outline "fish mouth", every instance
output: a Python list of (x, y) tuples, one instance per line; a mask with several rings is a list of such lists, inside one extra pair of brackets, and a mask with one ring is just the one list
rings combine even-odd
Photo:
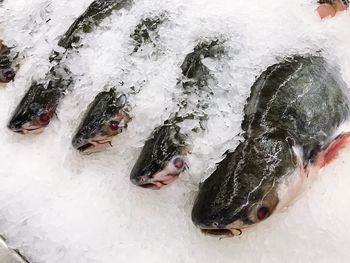
[(151, 181), (146, 183), (140, 184), (138, 185), (143, 188), (155, 190), (159, 190), (165, 186), (169, 185), (170, 184), (174, 181), (176, 180), (176, 176), (173, 176), (173, 178), (167, 180), (161, 181)]
[(24, 135), (31, 134), (39, 134), (43, 132), (45, 128), (45, 126), (41, 126), (39, 127), (27, 128), (23, 128), (23, 127), (18, 129), (10, 128), (13, 132)]
[(108, 147), (108, 145), (112, 146), (111, 141), (112, 141), (112, 137), (106, 137), (108, 138), (98, 139), (93, 139), (89, 140), (84, 144), (80, 145), (79, 147), (75, 147), (80, 153), (85, 154), (89, 154), (98, 152), (102, 151)]
[(180, 175), (176, 174), (176, 175), (165, 174), (161, 172), (159, 172), (152, 178), (140, 177), (141, 178), (136, 181), (138, 182), (134, 182), (136, 185), (146, 189), (157, 190), (159, 190), (175, 181), (178, 177)]
[(201, 229), (201, 232), (207, 235), (214, 236), (215, 236), (234, 237), (242, 235), (242, 230), (240, 229), (233, 228), (231, 229)]

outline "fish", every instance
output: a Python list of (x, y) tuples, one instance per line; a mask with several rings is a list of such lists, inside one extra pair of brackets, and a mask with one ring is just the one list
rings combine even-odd
[[(108, 91), (103, 91), (98, 94), (90, 104), (78, 128), (73, 137), (72, 142), (73, 147), (81, 153), (88, 154), (95, 153), (106, 149), (108, 145), (112, 146), (111, 142), (114, 136), (115, 136), (126, 130), (128, 124), (131, 120), (130, 111), (130, 97), (140, 91), (133, 87), (131, 87), (129, 91), (120, 93), (116, 91), (116, 88), (112, 88)], [(143, 46), (151, 42), (150, 35), (152, 34), (157, 35), (158, 26), (164, 21), (158, 16), (144, 18), (138, 23), (130, 37), (134, 42), (134, 49), (133, 54), (139, 52)]]
[(66, 89), (70, 84), (72, 80), (69, 76), (69, 71), (65, 70), (60, 67), (53, 67), (46, 77), (44, 81), (33, 83), (20, 102), (15, 110), (8, 123), (8, 128), (17, 133), (25, 135), (29, 133), (34, 134), (42, 132), (48, 125), (55, 114), (58, 105)]
[[(182, 88), (184, 95), (184, 99), (179, 103), (180, 107), (178, 111), (174, 114), (160, 126), (156, 127), (145, 143), (130, 173), (130, 179), (132, 183), (138, 186), (149, 189), (158, 190), (164, 186), (170, 184), (175, 181), (178, 177), (188, 166), (186, 160), (186, 156), (190, 151), (188, 140), (188, 136), (181, 127), (181, 124), (194, 120), (202, 129), (204, 123), (207, 119), (205, 112), (207, 105), (207, 101), (211, 98), (212, 92), (208, 87), (208, 81), (211, 77), (209, 69), (203, 64), (202, 60), (207, 57), (216, 58), (222, 51), (220, 40), (212, 41), (200, 41), (194, 48), (193, 52), (186, 55), (181, 67), (183, 79), (178, 84)], [(197, 130), (196, 126), (193, 131)]]
[(78, 44), (82, 33), (90, 33), (100, 22), (114, 11), (124, 8), (126, 3), (131, 2), (126, 0), (96, 0), (85, 11), (70, 27), (58, 42), (58, 46), (63, 47), (63, 51), (53, 50), (50, 55), (49, 60), (51, 64), (50, 68), (43, 79), (32, 82), (30, 87), (11, 116), (7, 126), (10, 130), (23, 135), (43, 132), (55, 115), (57, 107), (62, 99), (72, 86), (74, 82), (70, 71), (64, 63), (67, 57), (71, 56), (74, 49), (73, 43)]
[(14, 80), (16, 74), (14, 69), (12, 66), (14, 58), (11, 53), (11, 52), (10, 48), (5, 45), (1, 39), (0, 41), (0, 83), (6, 83), (10, 82)]
[(81, 34), (86, 34), (92, 32), (94, 28), (98, 26), (101, 22), (101, 21), (109, 16), (115, 11), (125, 8), (129, 7), (133, 2), (132, 0), (94, 0), (88, 7), (83, 14), (79, 16), (60, 39), (58, 45), (66, 49), (71, 49), (78, 45), (81, 39)]
[(72, 144), (74, 148), (83, 153), (87, 154), (99, 151), (111, 143), (113, 137), (121, 132), (125, 129), (130, 118), (128, 114), (126, 96), (123, 94), (118, 94), (115, 89), (111, 89), (107, 91), (100, 92), (89, 106), (81, 123), (73, 137)]
[(244, 109), (244, 119), (242, 123), (243, 138), (233, 152), (227, 152), (223, 160), (219, 162), (214, 172), (199, 186), (199, 190), (192, 209), (192, 222), (206, 234), (231, 237), (239, 235), (271, 217), (275, 213), (292, 204), (300, 194), (304, 192), (306, 184), (316, 175), (318, 171), (336, 157), (338, 152), (349, 143), (350, 136), (346, 124), (349, 117), (349, 96), (346, 84), (343, 79), (337, 66), (329, 63), (320, 54), (303, 56), (295, 55), (269, 67), (259, 76), (251, 88), (251, 92)]
[(146, 142), (134, 166), (130, 176), (131, 182), (144, 188), (158, 190), (174, 181), (177, 177), (186, 167), (186, 162), (183, 157), (186, 153), (186, 144), (185, 139), (181, 132), (179, 126), (171, 124), (165, 124), (155, 129), (152, 135)]
[(153, 39), (153, 38), (157, 38), (159, 37), (158, 33), (159, 27), (165, 20), (165, 14), (162, 14), (154, 17), (145, 17), (147, 18), (141, 20), (134, 30), (134, 32), (129, 36), (133, 39), (134, 43), (134, 47), (133, 52), (138, 52), (141, 47), (152, 42), (155, 47), (156, 43), (153, 43)]

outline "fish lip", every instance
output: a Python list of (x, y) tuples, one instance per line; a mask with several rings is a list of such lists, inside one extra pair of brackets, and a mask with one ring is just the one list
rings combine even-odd
[(215, 228), (217, 229), (211, 228), (201, 228), (201, 232), (207, 235), (214, 236), (219, 236), (232, 237), (236, 237), (242, 235), (243, 231), (241, 229), (233, 228), (232, 229), (228, 228)]
[(42, 126), (34, 128), (24, 128), (22, 127), (18, 128), (14, 128), (9, 126), (9, 129), (14, 132), (22, 135), (38, 133), (41, 133), (46, 127), (47, 126)]
[(146, 178), (144, 177), (139, 177), (139, 179), (133, 180), (132, 181), (135, 185), (146, 189), (157, 190), (159, 190), (165, 186), (169, 185), (179, 177), (179, 174), (169, 174), (168, 177), (170, 178), (163, 180), (159, 180), (161, 179), (155, 180), (153, 177), (141, 182), (141, 178)]
[(158, 183), (160, 183), (159, 185), (154, 183), (147, 183), (139, 185), (137, 186), (139, 186), (146, 189), (155, 190), (160, 190), (165, 184), (161, 182)]
[(113, 137), (108, 137), (105, 139), (97, 140), (92, 139), (88, 140), (84, 143), (83, 143), (78, 146), (77, 146), (73, 144), (74, 148), (83, 154), (88, 154), (97, 152), (101, 151), (106, 148), (108, 144), (111, 144), (112, 138)]

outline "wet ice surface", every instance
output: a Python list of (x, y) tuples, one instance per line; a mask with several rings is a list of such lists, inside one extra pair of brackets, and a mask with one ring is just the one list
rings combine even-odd
[[(315, 5), (308, 1), (251, 0), (219, 1), (200, 0), (182, 1), (166, 1), (136, 0), (133, 8), (125, 12), (115, 14), (105, 20), (97, 30), (83, 39), (84, 47), (67, 61), (76, 79), (74, 90), (65, 97), (58, 109), (58, 117), (42, 135), (25, 137), (12, 133), (6, 129), (7, 120), (32, 80), (43, 76), (48, 68), (48, 56), (58, 39), (78, 15), (83, 12), (92, 0), (69, 1), (65, 0), (7, 0), (0, 9), (0, 35), (8, 44), (15, 44), (24, 57), (15, 82), (0, 90), (0, 146), (0, 233), (7, 237), (11, 246), (17, 248), (33, 262), (177, 262), (316, 262), (343, 262), (348, 258), (350, 239), (350, 209), (348, 204), (350, 179), (348, 175), (350, 151), (346, 151), (332, 164), (323, 170), (318, 180), (293, 206), (263, 223), (253, 231), (235, 239), (221, 239), (202, 235), (191, 223), (190, 216), (193, 200), (200, 180), (208, 176), (227, 148), (234, 148), (238, 139), (243, 106), (255, 78), (268, 66), (291, 54), (323, 51), (326, 57), (339, 63), (344, 78), (350, 86), (349, 13), (343, 13), (331, 20), (321, 22), (314, 12)], [(129, 181), (129, 173), (144, 142), (154, 127), (162, 123), (175, 107), (171, 98), (180, 92), (175, 85), (180, 73), (179, 65), (201, 37), (226, 39), (228, 50), (224, 67), (208, 62), (219, 83), (209, 111), (210, 120), (206, 131), (194, 136), (192, 152), (188, 161), (191, 169), (173, 184), (161, 191), (149, 191), (135, 187)], [(134, 106), (132, 112), (134, 117), (126, 133), (119, 135), (113, 142), (114, 147), (103, 153), (82, 157), (70, 147), (71, 137), (86, 107), (98, 92), (120, 81), (126, 82), (122, 89), (139, 84), (140, 93), (130, 98)], [(128, 36), (141, 19), (152, 14), (156, 15), (166, 10), (169, 20), (160, 27), (158, 48), (146, 47), (143, 53), (129, 57), (133, 44)]]

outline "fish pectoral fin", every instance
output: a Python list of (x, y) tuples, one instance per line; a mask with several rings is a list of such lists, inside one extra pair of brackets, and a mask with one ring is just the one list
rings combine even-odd
[(314, 162), (315, 165), (321, 168), (327, 165), (333, 161), (337, 157), (339, 152), (343, 149), (350, 144), (350, 132), (345, 132), (347, 133), (343, 133), (338, 136), (319, 154)]

